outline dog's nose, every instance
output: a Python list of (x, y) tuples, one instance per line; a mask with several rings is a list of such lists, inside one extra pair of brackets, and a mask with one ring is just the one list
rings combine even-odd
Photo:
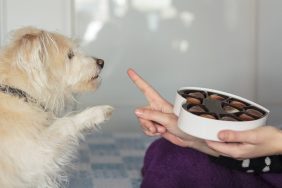
[(104, 60), (100, 59), (96, 59), (98, 58), (95, 59), (98, 66), (102, 69), (104, 66)]

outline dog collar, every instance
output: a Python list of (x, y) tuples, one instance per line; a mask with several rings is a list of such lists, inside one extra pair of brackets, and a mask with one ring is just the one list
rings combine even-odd
[[(2, 91), (4, 93), (19, 97), (20, 98), (24, 98), (24, 101), (27, 102), (37, 103), (36, 99), (35, 99), (28, 94), (24, 91), (20, 89), (5, 85), (0, 85), (0, 91)], [(44, 109), (45, 109), (43, 105), (39, 105)]]

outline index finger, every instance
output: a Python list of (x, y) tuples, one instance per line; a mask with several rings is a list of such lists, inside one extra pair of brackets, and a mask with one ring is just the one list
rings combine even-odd
[(128, 69), (128, 71), (127, 72), (129, 77), (133, 82), (140, 90), (145, 96), (147, 98), (148, 102), (150, 102), (161, 99), (163, 100), (163, 99), (155, 89), (151, 86), (140, 76), (132, 69)]

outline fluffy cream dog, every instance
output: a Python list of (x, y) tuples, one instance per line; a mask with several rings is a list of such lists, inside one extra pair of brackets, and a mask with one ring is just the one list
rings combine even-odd
[(72, 94), (84, 91), (95, 90), (99, 84), (99, 74), (104, 64), (103, 60), (86, 56), (78, 50), (72, 41), (66, 37), (59, 34), (45, 31), (30, 27), (26, 27), (15, 31), (9, 44), (0, 53), (0, 188), (47, 187), (60, 187), (62, 182), (66, 180), (64, 168), (70, 163), (75, 151), (79, 140), (82, 136), (83, 131), (94, 129), (96, 125), (103, 122), (109, 118), (113, 109), (110, 105), (92, 107), (74, 115), (59, 118), (58, 114), (64, 109), (66, 102), (73, 99)]

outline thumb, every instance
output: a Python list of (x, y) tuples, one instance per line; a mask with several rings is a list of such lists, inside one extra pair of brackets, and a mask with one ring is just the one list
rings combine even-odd
[(218, 136), (220, 140), (221, 140), (225, 142), (233, 142), (250, 143), (256, 143), (256, 135), (254, 131), (253, 130), (241, 131), (237, 131), (226, 130), (219, 132)]

